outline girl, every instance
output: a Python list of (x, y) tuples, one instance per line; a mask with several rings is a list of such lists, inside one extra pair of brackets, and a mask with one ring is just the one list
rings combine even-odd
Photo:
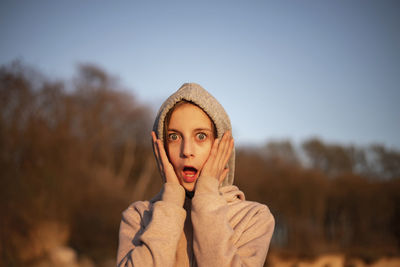
[(136, 202), (123, 212), (120, 228), (117, 262), (118, 266), (236, 266), (263, 266), (266, 257), (274, 227), (274, 219), (267, 206), (254, 202), (246, 201), (243, 192), (233, 185), (234, 173), (234, 146), (229, 118), (220, 103), (198, 84), (189, 83), (184, 85), (164, 102), (159, 111), (154, 124), (152, 135), (154, 152), (164, 184), (160, 193), (151, 200)]

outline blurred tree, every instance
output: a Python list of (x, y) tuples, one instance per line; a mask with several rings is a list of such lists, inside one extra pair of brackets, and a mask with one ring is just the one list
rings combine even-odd
[(293, 146), (289, 140), (286, 140), (282, 141), (268, 142), (264, 148), (261, 152), (268, 161), (282, 161), (290, 165), (297, 165), (301, 162), (300, 161), (296, 152)]
[(366, 169), (366, 164), (365, 153), (363, 149), (358, 149), (353, 146), (345, 147), (338, 145), (328, 145), (319, 140), (314, 138), (304, 142), (302, 146), (304, 150), (310, 161), (312, 167), (320, 170), (324, 172), (330, 176), (335, 176), (342, 173), (350, 173), (361, 172)]
[(394, 150), (390, 150), (381, 145), (373, 145), (369, 148), (373, 154), (373, 162), (372, 162), (374, 174), (379, 176), (379, 177), (388, 179), (393, 178), (400, 178), (400, 153)]
[[(121, 86), (116, 78), (97, 66), (89, 64), (80, 65), (73, 83), (51, 80), (30, 67), (18, 62), (0, 67), (0, 208), (2, 212), (0, 219), (0, 262), (7, 266), (29, 265), (47, 253), (55, 245), (69, 245), (81, 255), (86, 255), (98, 262), (107, 257), (114, 258), (117, 244), (118, 228), (122, 211), (134, 200), (151, 198), (162, 185), (155, 166), (149, 136), (151, 119), (149, 108), (139, 103), (135, 97)], [(297, 149), (290, 141), (271, 142), (259, 148), (237, 148), (235, 183), (245, 192), (248, 199), (267, 203), (276, 219), (276, 228), (271, 249), (291, 255), (314, 256), (323, 252), (341, 252), (371, 260), (381, 256), (400, 255), (400, 152), (377, 145), (366, 148), (325, 143), (317, 139), (310, 139)], [(305, 164), (303, 155), (307, 155), (310, 165)]]
[[(365, 149), (353, 147), (344, 147), (337, 145), (327, 145), (316, 139), (304, 146), (304, 152), (312, 155), (313, 168), (305, 168), (306, 165), (296, 164), (291, 153), (281, 151), (291, 151), (288, 145), (269, 145), (269, 147), (253, 148), (242, 147), (237, 149), (236, 168), (236, 182), (245, 193), (247, 198), (262, 202), (267, 203), (276, 219), (276, 226), (271, 249), (284, 255), (301, 256), (314, 256), (321, 253), (340, 252), (350, 256), (357, 256), (372, 262), (382, 255), (400, 255), (399, 236), (399, 206), (400, 194), (398, 188), (398, 178), (393, 178), (388, 180), (372, 179), (367, 175), (372, 164), (381, 164), (379, 158), (375, 160), (368, 155), (368, 162), (364, 153)], [(375, 168), (375, 176), (385, 175), (384, 168)], [(289, 160), (284, 159), (284, 155), (289, 155)]]
[(51, 81), (33, 69), (19, 62), (15, 62), (0, 68), (0, 165), (1, 169), (0, 192), (2, 215), (0, 234), (1, 254), (6, 265), (21, 265), (46, 253), (46, 242), (37, 233), (42, 233), (49, 221), (68, 232), (67, 242), (79, 252), (100, 260), (105, 257), (115, 257), (116, 241), (121, 212), (134, 199), (154, 194), (155, 187), (150, 181), (155, 175), (149, 135), (151, 121), (149, 108), (138, 103), (132, 95), (122, 89), (117, 80), (98, 67), (91, 65), (81, 65), (73, 84), (67, 92), (64, 81)]

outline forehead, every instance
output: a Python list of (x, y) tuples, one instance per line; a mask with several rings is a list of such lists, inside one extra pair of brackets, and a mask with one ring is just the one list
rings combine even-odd
[(189, 103), (185, 103), (180, 105), (173, 110), (169, 123), (168, 128), (178, 129), (187, 128), (194, 129), (199, 128), (212, 129), (212, 123), (210, 119), (206, 113), (202, 109), (195, 105)]

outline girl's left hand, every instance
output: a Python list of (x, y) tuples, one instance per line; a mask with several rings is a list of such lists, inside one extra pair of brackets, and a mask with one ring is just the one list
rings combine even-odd
[(229, 170), (226, 166), (231, 155), (233, 150), (234, 144), (233, 138), (230, 131), (226, 131), (221, 139), (216, 139), (214, 142), (209, 156), (201, 171), (201, 176), (209, 176), (214, 177), (219, 180), (219, 184), (225, 179), (229, 171)]

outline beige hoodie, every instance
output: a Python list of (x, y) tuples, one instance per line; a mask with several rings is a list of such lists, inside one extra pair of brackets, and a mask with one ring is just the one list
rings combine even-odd
[[(160, 193), (151, 200), (135, 202), (123, 212), (120, 228), (117, 266), (216, 266), (220, 267), (229, 266), (263, 266), (267, 253), (274, 228), (274, 219), (267, 206), (254, 202), (246, 201), (244, 195), (237, 187), (232, 185), (234, 178), (234, 164), (235, 156), (234, 151), (228, 163), (230, 171), (223, 183), (219, 185), (218, 180), (213, 177), (200, 176), (197, 182), (193, 199), (185, 197), (185, 189), (177, 183), (165, 183)], [(225, 111), (218, 101), (198, 84), (190, 83), (184, 85), (164, 102), (159, 111), (153, 129), (157, 134), (159, 139), (163, 139), (163, 130), (165, 116), (176, 103), (182, 100), (194, 102), (206, 112), (216, 125), (218, 138), (231, 128), (230, 120)]]

